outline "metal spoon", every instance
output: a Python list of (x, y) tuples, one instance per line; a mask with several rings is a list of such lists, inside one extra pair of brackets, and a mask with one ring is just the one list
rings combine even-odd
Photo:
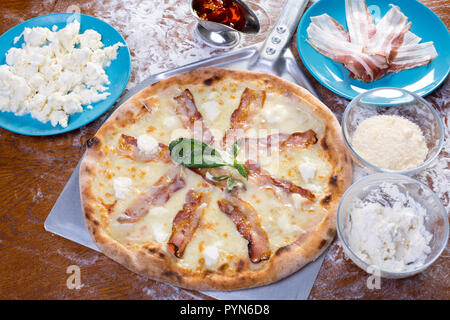
[(245, 21), (245, 25), (243, 29), (239, 31), (227, 25), (202, 19), (199, 17), (193, 8), (193, 4), (195, 0), (190, 0), (190, 9), (192, 14), (198, 22), (196, 30), (197, 33), (204, 42), (213, 47), (226, 48), (232, 47), (238, 44), (240, 39), (240, 32), (252, 34), (258, 33), (260, 29), (260, 23), (255, 13), (241, 0), (233, 0), (240, 8), (244, 14)]

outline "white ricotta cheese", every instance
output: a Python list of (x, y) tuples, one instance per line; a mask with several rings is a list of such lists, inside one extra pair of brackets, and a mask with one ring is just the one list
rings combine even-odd
[(298, 170), (300, 173), (304, 181), (307, 182), (315, 177), (316, 173), (316, 168), (314, 164), (308, 161), (306, 162), (304, 162), (299, 165), (298, 166)]
[(130, 188), (132, 185), (132, 181), (130, 178), (124, 177), (118, 177), (113, 179), (113, 187), (116, 199), (124, 199), (130, 190)]
[(348, 237), (348, 243), (351, 249), (363, 260), (369, 264), (377, 266), (384, 270), (395, 272), (405, 271), (422, 265), (430, 251), (429, 243), (432, 236), (426, 229), (424, 223), (426, 212), (420, 205), (413, 208), (404, 206), (401, 202), (395, 202), (392, 207), (384, 206), (377, 202), (367, 202), (357, 201), (354, 207), (344, 230)]
[(352, 137), (352, 142), (354, 150), (365, 160), (382, 168), (392, 170), (406, 170), (415, 168), (421, 165), (425, 161), (428, 151), (425, 138), (419, 126), (409, 120), (399, 116), (393, 115), (381, 115), (366, 119), (359, 124)]
[(209, 268), (213, 267), (218, 263), (219, 259), (219, 250), (218, 246), (220, 245), (219, 241), (205, 247), (203, 251), (203, 256), (205, 261), (205, 265)]
[(219, 115), (220, 113), (220, 107), (218, 103), (218, 102), (211, 100), (212, 101), (207, 101), (204, 103), (203, 103), (202, 107), (204, 111), (205, 117), (211, 122), (215, 121)]
[(164, 118), (163, 123), (163, 125), (164, 127), (172, 129), (179, 126), (180, 124), (180, 120), (179, 122), (178, 117), (174, 116), (170, 116), (166, 118)]
[(154, 222), (151, 226), (153, 235), (156, 242), (161, 243), (166, 243), (169, 235), (167, 231), (165, 229), (163, 224)]
[(143, 153), (147, 155), (151, 155), (156, 153), (159, 149), (159, 144), (157, 140), (152, 137), (153, 136), (146, 134), (144, 134), (137, 137), (137, 145), (139, 150)]
[(163, 216), (169, 213), (169, 210), (167, 208), (163, 207), (152, 207), (150, 210), (150, 215), (157, 216)]
[(280, 104), (277, 104), (272, 107), (265, 107), (263, 110), (263, 116), (266, 121), (273, 124), (276, 123), (281, 123), (285, 121), (289, 118), (289, 112), (287, 109), (287, 107)]
[(17, 115), (29, 114), (40, 122), (46, 123), (50, 121), (53, 126), (60, 125), (65, 128), (68, 124), (69, 115), (83, 111), (83, 106), (103, 100), (109, 95), (106, 91), (109, 80), (104, 70), (117, 56), (118, 48), (124, 44), (118, 43), (104, 49), (100, 34), (93, 30), (86, 30), (83, 34), (79, 34), (80, 26), (79, 21), (75, 21), (58, 31), (40, 27), (26, 28), (23, 33), (24, 43), (21, 48), (11, 48), (6, 55), (6, 65), (0, 65), (0, 111), (11, 112)]

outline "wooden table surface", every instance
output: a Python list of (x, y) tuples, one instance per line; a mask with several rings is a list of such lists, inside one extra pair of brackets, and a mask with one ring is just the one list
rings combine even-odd
[[(80, 129), (65, 134), (49, 137), (32, 137), (20, 135), (0, 129), (0, 245), (0, 298), (11, 299), (208, 299), (209, 297), (197, 292), (189, 291), (150, 280), (132, 273), (103, 255), (44, 230), (44, 221), (84, 151), (87, 140), (94, 135), (105, 117), (101, 118)], [(329, 250), (310, 295), (311, 299), (450, 299), (450, 279), (449, 274), (450, 260), (448, 247), (435, 264), (421, 274), (405, 280), (382, 280), (381, 289), (371, 290), (366, 287), (367, 275), (344, 256), (337, 240)], [(70, 5), (78, 5), (82, 13), (102, 17), (120, 30), (133, 52), (132, 28), (126, 28), (121, 25), (121, 20), (128, 26), (133, 17), (133, 8), (142, 9), (143, 1), (129, 1), (122, 5), (119, 0), (96, 2), (90, 1), (60, 0), (36, 1), (2, 0), (0, 6), (0, 34), (17, 24), (34, 17), (52, 12), (65, 12)], [(438, 109), (445, 121), (448, 130), (450, 85), (448, 79), (443, 85), (426, 99)], [(336, 114), (339, 120), (348, 101), (337, 96), (319, 84), (309, 75), (323, 100)], [(450, 0), (423, 0), (444, 22), (448, 29), (450, 24)], [(81, 273), (81, 288), (77, 290), (69, 289), (66, 284), (68, 276), (67, 268), (72, 265), (79, 265)], [(135, 64), (132, 82), (137, 82), (147, 75), (139, 69), (135, 59), (153, 58), (152, 51), (142, 52), (137, 49), (133, 56)], [(268, 22), (273, 22), (280, 9), (265, 6)], [(448, 147), (440, 154), (440, 160), (444, 159), (444, 170), (450, 169), (445, 159), (450, 157)], [(449, 193), (445, 191), (439, 195), (448, 209)], [(433, 175), (425, 175), (421, 176), (435, 189)], [(148, 71), (166, 67), (156, 61)], [(163, 4), (164, 0), (152, 0)], [(447, 135), (446, 146), (450, 142)]]

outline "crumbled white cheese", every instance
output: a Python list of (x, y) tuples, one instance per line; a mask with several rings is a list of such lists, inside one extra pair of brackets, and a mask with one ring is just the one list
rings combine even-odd
[[(348, 238), (348, 243), (350, 247), (356, 255), (369, 264), (377, 266), (384, 270), (395, 272), (405, 271), (422, 265), (430, 251), (429, 243), (432, 236), (426, 229), (424, 223), (426, 214), (426, 210), (419, 205), (415, 204), (414, 208), (405, 206), (399, 201), (395, 202), (392, 207), (382, 205), (378, 202), (364, 202), (360, 201), (356, 201), (344, 230)], [(411, 199), (410, 203), (415, 200)]]
[(163, 224), (154, 222), (151, 226), (153, 236), (156, 242), (161, 243), (166, 243), (167, 240), (169, 235), (167, 231), (165, 229)]
[(118, 48), (124, 44), (118, 43), (104, 49), (100, 34), (93, 30), (86, 30), (83, 34), (79, 34), (80, 26), (79, 21), (74, 21), (58, 31), (40, 27), (26, 28), (23, 33), (24, 43), (22, 48), (11, 48), (6, 55), (6, 65), (0, 65), (0, 111), (12, 112), (17, 115), (29, 114), (40, 122), (46, 123), (50, 121), (53, 126), (60, 125), (65, 128), (68, 124), (69, 115), (83, 111), (83, 106), (88, 105), (106, 99), (109, 95), (106, 91), (109, 80), (104, 70), (117, 56)]
[(159, 149), (159, 144), (157, 140), (152, 137), (153, 136), (146, 134), (144, 134), (137, 137), (137, 145), (139, 150), (143, 153), (147, 155), (151, 155), (156, 153)]
[(179, 126), (180, 122), (178, 118), (179, 117), (174, 116), (170, 116), (165, 118), (164, 118), (163, 122), (163, 126), (171, 129), (176, 127)]
[(124, 177), (118, 177), (113, 179), (113, 187), (116, 199), (125, 199), (126, 196), (130, 190), (130, 188), (132, 185), (132, 181), (130, 178)]
[(294, 193), (290, 196), (292, 197), (292, 202), (294, 206), (295, 209), (299, 209), (303, 208), (308, 205), (311, 205), (311, 201), (296, 193)]
[(290, 115), (288, 109), (287, 111), (287, 107), (279, 104), (277, 104), (272, 107), (267, 107), (263, 109), (263, 116), (266, 121), (273, 124), (276, 123), (282, 123), (288, 119)]
[(415, 168), (421, 165), (425, 161), (428, 151), (424, 135), (418, 125), (405, 118), (394, 115), (381, 115), (366, 119), (359, 124), (352, 137), (352, 142), (354, 150), (364, 159), (370, 163), (382, 168), (392, 170), (406, 170)]
[(316, 172), (316, 168), (314, 164), (308, 161), (299, 164), (298, 166), (298, 170), (300, 173), (304, 181), (307, 182), (315, 177)]
[(164, 216), (169, 213), (169, 210), (167, 208), (161, 207), (152, 207), (150, 210), (150, 215), (157, 216)]
[(209, 268), (213, 267), (218, 263), (219, 259), (219, 249), (220, 243), (216, 242), (212, 244), (205, 247), (202, 253), (205, 261), (205, 265)]
[(211, 122), (215, 121), (219, 115), (220, 113), (220, 107), (218, 103), (218, 102), (212, 100), (204, 102), (202, 106), (202, 107), (204, 111), (205, 117)]

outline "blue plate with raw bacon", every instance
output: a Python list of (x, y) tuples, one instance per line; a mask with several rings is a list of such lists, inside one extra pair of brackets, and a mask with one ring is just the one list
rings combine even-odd
[(444, 23), (426, 6), (415, 0), (334, 0), (330, 1), (320, 0), (309, 8), (304, 15), (297, 30), (297, 43), (300, 56), (307, 69), (319, 82), (332, 91), (346, 98), (351, 99), (368, 90), (380, 87), (395, 87), (402, 88), (422, 96), (429, 94), (445, 80), (450, 70), (450, 35)]

